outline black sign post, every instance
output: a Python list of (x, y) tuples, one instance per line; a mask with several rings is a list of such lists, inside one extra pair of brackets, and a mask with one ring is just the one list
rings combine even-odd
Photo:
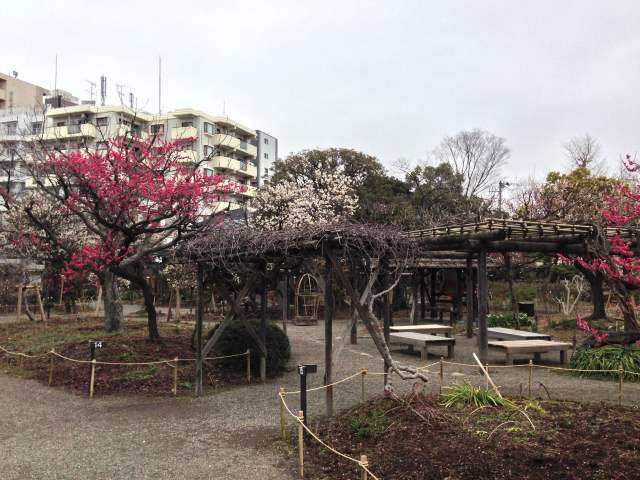
[(89, 341), (90, 353), (90, 360), (94, 360), (95, 358), (95, 354), (96, 348), (102, 348), (106, 346), (106, 343), (102, 341), (95, 341), (91, 340)]
[[(298, 369), (300, 378), (300, 409), (303, 413), (303, 420), (305, 425), (307, 425), (307, 374), (316, 373), (317, 371), (317, 365), (313, 364), (309, 364), (305, 365), (298, 365)], [(305, 432), (305, 439), (306, 437), (306, 430)]]

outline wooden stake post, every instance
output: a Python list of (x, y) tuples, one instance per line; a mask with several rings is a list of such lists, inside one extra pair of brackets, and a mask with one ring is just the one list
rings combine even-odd
[(178, 374), (179, 358), (175, 356), (174, 361), (174, 383), (172, 391), (173, 395), (175, 396), (177, 395), (178, 385)]
[(298, 418), (299, 419), (298, 426), (298, 440), (299, 462), (299, 473), (301, 478), (304, 477), (304, 429), (303, 424), (305, 419), (302, 411), (298, 411)]
[(332, 383), (332, 369), (333, 361), (332, 357), (333, 351), (333, 336), (332, 332), (334, 299), (333, 285), (332, 264), (329, 258), (325, 256), (325, 274), (324, 314), (325, 328), (324, 332), (325, 348), (325, 364), (324, 385), (328, 387), (325, 389), (326, 407), (326, 416), (333, 416), (333, 388), (330, 384)]
[(367, 470), (368, 466), (368, 459), (366, 455), (361, 455), (360, 458), (360, 463), (362, 466), (361, 479), (364, 480), (368, 480), (368, 474)]
[(473, 262), (470, 256), (466, 261), (466, 324), (466, 334), (467, 338), (473, 338), (474, 308), (473, 309), (474, 302), (473, 273)]

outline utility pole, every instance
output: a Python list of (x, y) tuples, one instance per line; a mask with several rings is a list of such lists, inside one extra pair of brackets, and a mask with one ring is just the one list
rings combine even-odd
[(498, 194), (499, 194), (498, 201), (498, 209), (500, 218), (504, 217), (503, 216), (502, 211), (502, 195), (503, 189), (511, 185), (509, 184), (511, 183), (504, 181), (500, 180), (498, 185), (499, 189)]

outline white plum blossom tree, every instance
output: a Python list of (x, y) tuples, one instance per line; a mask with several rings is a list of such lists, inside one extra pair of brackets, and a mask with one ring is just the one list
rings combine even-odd
[(331, 172), (310, 168), (309, 180), (305, 182), (283, 179), (276, 183), (270, 183), (261, 188), (254, 201), (255, 210), (252, 221), (257, 227), (269, 230), (278, 230), (312, 224), (325, 223), (339, 223), (344, 222), (355, 215), (358, 204), (356, 189), (362, 179), (347, 177), (341, 167)]

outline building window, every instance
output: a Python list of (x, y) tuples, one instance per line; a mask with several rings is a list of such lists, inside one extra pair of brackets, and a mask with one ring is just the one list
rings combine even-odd
[(56, 127), (62, 127), (66, 126), (66, 122), (64, 121), (59, 121), (57, 122), (56, 123)]
[(268, 153), (264, 153), (264, 158), (266, 159), (270, 158), (269, 157)]
[(108, 125), (108, 117), (99, 117), (97, 118), (96, 119), (96, 125), (99, 127), (104, 127)]
[(96, 149), (99, 151), (106, 151), (107, 149), (107, 143), (103, 141), (101, 141), (96, 143)]
[(214, 148), (210, 146), (206, 145), (203, 148), (204, 154), (206, 157), (213, 156), (214, 154)]
[(268, 138), (264, 138), (264, 144), (268, 144), (269, 143)]
[(17, 122), (8, 122), (4, 124), (6, 130), (6, 134), (9, 135), (16, 135), (17, 133)]
[(192, 121), (184, 121), (181, 123), (181, 127), (185, 128), (188, 127), (192, 127), (194, 126), (194, 122)]
[(208, 134), (213, 134), (214, 132), (214, 125), (210, 123), (206, 122), (204, 122), (204, 132)]
[(156, 125), (151, 125), (151, 131), (153, 134), (162, 135), (164, 134), (164, 124), (154, 124)]
[(42, 132), (43, 123), (41, 122), (32, 122), (31, 125), (31, 130), (33, 134), (37, 134)]

